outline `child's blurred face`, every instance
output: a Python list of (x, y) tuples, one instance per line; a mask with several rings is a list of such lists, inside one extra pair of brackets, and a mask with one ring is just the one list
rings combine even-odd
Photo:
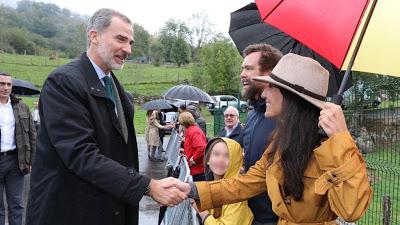
[(215, 144), (211, 150), (210, 157), (207, 163), (210, 169), (214, 174), (215, 175), (223, 177), (226, 172), (228, 168), (229, 164), (229, 151), (227, 146), (224, 142), (220, 142), (216, 144)]

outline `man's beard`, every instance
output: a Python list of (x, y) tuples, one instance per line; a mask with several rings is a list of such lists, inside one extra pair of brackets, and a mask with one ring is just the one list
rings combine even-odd
[(249, 100), (254, 100), (257, 98), (254, 96), (261, 96), (262, 91), (263, 91), (262, 87), (257, 87), (254, 83), (253, 81), (250, 81), (248, 85), (248, 89), (242, 89), (241, 94), (244, 99)]
[(108, 49), (105, 44), (102, 44), (98, 49), (98, 53), (100, 57), (103, 61), (103, 63), (107, 65), (107, 67), (111, 70), (119, 70), (123, 69), (124, 64), (119, 64), (114, 61), (113, 55)]

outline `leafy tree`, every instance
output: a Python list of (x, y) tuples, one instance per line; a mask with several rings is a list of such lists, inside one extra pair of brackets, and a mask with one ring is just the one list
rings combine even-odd
[(242, 59), (235, 47), (228, 39), (215, 39), (212, 43), (204, 45), (199, 52), (199, 59), (192, 68), (192, 75), (193, 83), (213, 94), (231, 94), (236, 95), (239, 91), (240, 67)]
[(211, 41), (215, 36), (215, 32), (213, 29), (213, 25), (210, 21), (207, 14), (204, 12), (199, 12), (201, 13), (196, 13), (192, 15), (192, 16), (189, 20), (189, 25), (191, 28), (190, 37), (190, 41), (192, 49), (192, 58), (196, 58), (197, 54), (201, 47), (203, 43), (207, 43)]
[(149, 55), (150, 35), (142, 26), (136, 23), (135, 23), (133, 27), (134, 27), (134, 43), (132, 49), (132, 56), (135, 57), (142, 57), (147, 56)]
[(178, 21), (173, 19), (169, 19), (166, 23), (165, 26), (161, 28), (159, 39), (164, 49), (164, 59), (168, 62), (173, 62), (174, 60), (171, 53), (175, 42), (179, 40), (180, 42), (179, 38), (183, 38), (183, 39), (187, 44), (190, 37), (190, 30), (186, 25), (184, 22)]
[(16, 27), (14, 28), (7, 28), (3, 30), (4, 34), (3, 35), (3, 40), (7, 43), (14, 49), (16, 53), (21, 54), (33, 54), (35, 51), (35, 44), (28, 38), (29, 34), (26, 30), (21, 29)]
[(163, 46), (158, 39), (154, 39), (156, 40), (153, 40), (150, 46), (150, 55), (152, 59), (153, 63), (155, 66), (159, 66), (162, 60), (163, 60), (164, 50)]
[(173, 45), (171, 49), (171, 57), (174, 62), (180, 67), (181, 65), (188, 64), (190, 60), (191, 53), (189, 44), (185, 41), (183, 37), (179, 36), (173, 43)]

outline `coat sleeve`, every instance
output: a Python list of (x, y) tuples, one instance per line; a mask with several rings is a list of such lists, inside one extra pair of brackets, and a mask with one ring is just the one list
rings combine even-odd
[(67, 76), (63, 74), (52, 74), (46, 81), (41, 93), (41, 100), (42, 110), (45, 128), (48, 132), (49, 139), (64, 165), (73, 173), (82, 179), (101, 189), (115, 197), (133, 205), (137, 205), (145, 192), (150, 181), (150, 178), (141, 175), (134, 169), (128, 168), (113, 160), (99, 153), (99, 149), (96, 139), (96, 134), (91, 114), (96, 112), (90, 111), (87, 107), (90, 103), (87, 96), (89, 93), (85, 91), (85, 88), (78, 79), (71, 76)]
[(197, 182), (195, 183), (200, 202), (198, 205), (201, 211), (208, 209), (216, 208), (220, 207), (225, 204), (229, 204), (238, 202), (246, 200), (259, 194), (266, 191), (266, 170), (267, 156), (265, 152), (261, 159), (253, 166), (249, 169), (247, 173), (238, 177), (234, 178), (223, 179), (215, 181), (205, 182)]
[(205, 148), (207, 144), (205, 140), (205, 138), (201, 137), (204, 135), (201, 130), (196, 130), (198, 131), (193, 132), (191, 136), (191, 141), (192, 155), (193, 159), (196, 163), (196, 164), (200, 163), (202, 158), (204, 157), (205, 149)]
[(37, 134), (36, 127), (34, 124), (33, 120), (32, 115), (30, 112), (28, 106), (27, 108), (27, 112), (29, 116), (29, 142), (31, 151), (30, 154), (30, 162), (26, 162), (31, 166), (34, 159), (36, 151), (36, 144)]
[(165, 128), (158, 122), (158, 119), (154, 118), (154, 120), (152, 121), (155, 126), (160, 129), (161, 129)]
[(241, 202), (227, 205), (223, 207), (222, 215), (218, 218), (214, 218), (213, 214), (209, 216), (205, 219), (204, 225), (229, 225), (236, 224), (245, 225), (249, 225), (251, 224), (253, 219), (253, 215), (247, 204), (246, 200), (245, 202)]
[(351, 136), (347, 131), (333, 136), (326, 141), (318, 148), (314, 150), (318, 165), (325, 173), (315, 181), (315, 193), (321, 195), (327, 194), (330, 206), (333, 212), (347, 221), (354, 221), (360, 218), (366, 210), (371, 199), (372, 191), (369, 185), (365, 161), (357, 148)]

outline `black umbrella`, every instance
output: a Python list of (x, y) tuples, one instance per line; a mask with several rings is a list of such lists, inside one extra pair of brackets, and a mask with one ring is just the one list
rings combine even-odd
[(12, 93), (18, 95), (36, 95), (40, 94), (40, 91), (31, 83), (27, 81), (23, 80), (15, 79), (13, 77), (12, 82)]
[(166, 91), (163, 95), (163, 97), (171, 99), (177, 99), (195, 101), (210, 103), (214, 103), (214, 101), (211, 96), (202, 90), (196, 87), (189, 85), (178, 85), (173, 87)]
[(170, 109), (173, 107), (170, 104), (163, 99), (159, 99), (157, 100), (153, 100), (145, 103), (142, 107), (145, 110), (152, 110), (161, 109), (159, 110), (166, 109)]
[[(319, 62), (322, 66), (328, 70), (330, 74), (329, 86), (328, 91), (328, 96), (331, 96), (337, 93), (344, 75), (344, 71), (341, 71), (327, 60), (312, 50), (285, 33), (263, 22), (260, 17), (257, 7), (255, 3), (251, 3), (236, 11), (231, 13), (231, 17), (229, 33), (236, 46), (241, 54), (248, 45), (258, 43), (266, 43), (271, 45), (280, 50), (283, 54), (292, 53), (312, 58)], [(348, 82), (346, 90), (351, 86), (351, 82)]]

